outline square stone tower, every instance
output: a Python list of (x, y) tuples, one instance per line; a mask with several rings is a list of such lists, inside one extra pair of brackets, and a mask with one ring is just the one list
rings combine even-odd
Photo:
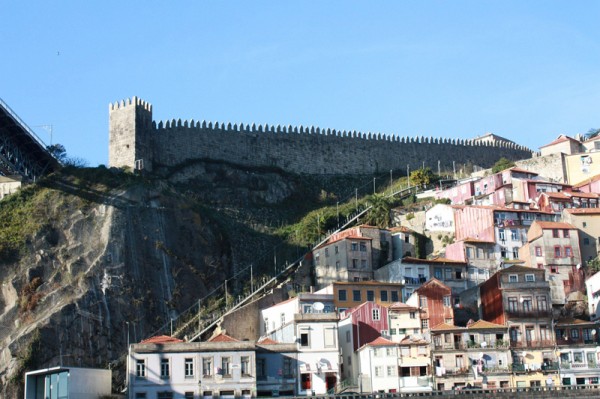
[(139, 170), (152, 171), (152, 105), (136, 97), (124, 101), (118, 102), (109, 106), (109, 167), (126, 167), (135, 170)]

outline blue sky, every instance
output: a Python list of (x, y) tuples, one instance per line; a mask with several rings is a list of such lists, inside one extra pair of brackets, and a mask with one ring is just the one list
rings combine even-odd
[(108, 162), (108, 103), (136, 95), (153, 104), (155, 121), (176, 118), (225, 122), (300, 125), (400, 135), (466, 138), (493, 132), (536, 150), (560, 134), (576, 135), (600, 126), (600, 1), (361, 1), (297, 2), (275, 1), (0, 1), (0, 97), (48, 143), (49, 133), (38, 125), (53, 125), (53, 141), (65, 145), (69, 155), (86, 159), (91, 166)]

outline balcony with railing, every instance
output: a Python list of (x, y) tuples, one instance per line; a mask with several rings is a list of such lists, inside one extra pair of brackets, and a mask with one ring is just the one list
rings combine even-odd
[(513, 348), (537, 348), (554, 347), (554, 341), (550, 340), (533, 340), (515, 341), (511, 340), (510, 343), (510, 347)]
[(548, 318), (552, 317), (552, 311), (549, 309), (520, 309), (522, 308), (512, 309), (508, 308), (504, 311), (509, 318)]
[(594, 337), (595, 338), (585, 338), (581, 337), (577, 338), (563, 336), (561, 337), (557, 337), (556, 342), (557, 346), (562, 346), (585, 345), (597, 345), (600, 343), (598, 339)]
[(471, 349), (480, 351), (483, 349), (491, 350), (496, 349), (509, 349), (509, 341), (499, 340), (493, 341), (489, 341), (465, 341), (445, 343), (434, 343), (434, 350), (438, 351), (451, 350), (467, 350)]
[(595, 361), (591, 361), (578, 363), (565, 361), (560, 362), (560, 368), (566, 370), (596, 370), (600, 368), (600, 365)]

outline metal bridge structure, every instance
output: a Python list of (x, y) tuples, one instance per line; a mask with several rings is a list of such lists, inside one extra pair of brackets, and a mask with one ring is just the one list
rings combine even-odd
[(59, 161), (47, 150), (46, 146), (43, 142), (16, 114), (5, 102), (0, 99), (0, 176), (20, 175), (23, 182), (34, 182), (43, 175), (50, 173), (60, 167)]

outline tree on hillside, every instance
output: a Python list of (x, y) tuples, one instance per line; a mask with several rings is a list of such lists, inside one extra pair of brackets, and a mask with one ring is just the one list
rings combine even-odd
[(593, 129), (589, 129), (587, 133), (584, 134), (584, 139), (587, 140), (596, 137), (600, 135), (600, 129), (598, 128), (591, 128)]
[(391, 201), (386, 197), (382, 194), (374, 194), (368, 198), (367, 202), (371, 207), (365, 218), (364, 222), (367, 224), (376, 226), (382, 228), (386, 228), (390, 226), (390, 221)]
[(54, 144), (47, 146), (47, 148), (48, 152), (61, 163), (65, 161), (67, 155), (65, 147), (61, 144), (57, 143), (58, 144)]
[(423, 168), (415, 170), (410, 174), (410, 183), (414, 185), (419, 186), (423, 185), (424, 186), (428, 185), (434, 181), (435, 175), (429, 167), (424, 169)]
[(504, 157), (502, 157), (493, 165), (492, 170), (493, 173), (497, 173), (509, 168), (514, 167), (515, 165), (514, 161), (512, 161)]
[(600, 258), (597, 257), (587, 262), (588, 269), (590, 273), (590, 274), (594, 274), (600, 271)]

